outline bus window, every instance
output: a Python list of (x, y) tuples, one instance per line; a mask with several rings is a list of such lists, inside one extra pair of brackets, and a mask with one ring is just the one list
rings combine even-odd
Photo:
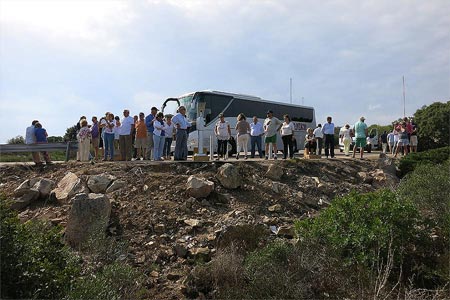
[(199, 106), (200, 108), (200, 103), (204, 103), (204, 114), (206, 125), (217, 118), (219, 113), (223, 112), (223, 111), (233, 98), (229, 96), (218, 95), (205, 93), (201, 93), (199, 99)]

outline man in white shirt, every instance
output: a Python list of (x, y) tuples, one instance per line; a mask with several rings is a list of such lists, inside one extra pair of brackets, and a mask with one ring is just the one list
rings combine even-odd
[[(32, 123), (32, 125), (26, 128), (25, 143), (26, 144), (34, 144), (36, 143), (35, 130), (35, 124), (40, 122), (37, 120), (33, 120)], [(43, 163), (40, 161), (40, 157), (39, 152), (31, 152), (33, 161), (36, 165), (39, 165)]]
[(129, 114), (129, 110), (125, 109), (123, 113), (124, 117), (121, 121), (121, 124), (119, 130), (119, 145), (121, 156), (121, 160), (130, 161), (132, 157), (132, 135), (131, 135), (134, 128), (134, 119)]
[(251, 132), (250, 131), (251, 139), (251, 158), (254, 158), (255, 154), (255, 145), (256, 145), (258, 149), (259, 157), (261, 158), (263, 157), (262, 144), (262, 135), (264, 135), (263, 125), (259, 122), (258, 123), (258, 119), (255, 115), (252, 120), (254, 121), (250, 124)]
[(191, 127), (191, 123), (187, 120), (186, 115), (186, 109), (184, 106), (180, 106), (177, 111), (178, 113), (172, 118), (172, 122), (177, 129), (176, 136), (176, 142), (174, 154), (174, 160), (177, 161), (183, 160), (187, 160), (188, 152), (187, 142), (188, 134), (188, 128)]
[(317, 142), (316, 155), (321, 155), (322, 148), (323, 142), (323, 137), (322, 128), (321, 124), (318, 124), (317, 128), (313, 131), (313, 134)]

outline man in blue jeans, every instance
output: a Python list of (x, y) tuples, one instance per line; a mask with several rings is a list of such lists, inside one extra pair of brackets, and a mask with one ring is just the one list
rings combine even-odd
[(332, 121), (332, 117), (328, 116), (327, 119), (327, 123), (323, 124), (322, 131), (324, 135), (325, 141), (325, 154), (328, 159), (329, 155), (330, 155), (332, 159), (335, 156), (334, 151), (334, 123), (330, 122)]
[(255, 115), (253, 118), (253, 122), (250, 124), (251, 130), (250, 135), (251, 133), (251, 158), (254, 158), (255, 154), (255, 143), (257, 147), (258, 149), (259, 157), (261, 158), (263, 157), (262, 144), (262, 135), (264, 135), (263, 125), (259, 122), (258, 123), (258, 119)]

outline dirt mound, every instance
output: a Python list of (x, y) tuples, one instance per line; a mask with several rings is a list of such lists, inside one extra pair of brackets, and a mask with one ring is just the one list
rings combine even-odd
[[(213, 258), (217, 249), (231, 240), (237, 243), (241, 242), (247, 247), (257, 247), (278, 235), (292, 239), (292, 227), (295, 220), (311, 217), (332, 202), (334, 197), (344, 195), (353, 190), (367, 192), (397, 184), (395, 178), (379, 169), (376, 161), (342, 160), (297, 160), (293, 161), (258, 161), (232, 162), (238, 169), (242, 182), (238, 189), (228, 190), (222, 187), (216, 176), (218, 169), (224, 163), (170, 162), (159, 163), (141, 162), (110, 162), (91, 164), (77, 163), (57, 164), (41, 168), (22, 165), (0, 167), (1, 191), (9, 198), (13, 198), (14, 191), (24, 180), (39, 177), (51, 179), (58, 182), (70, 171), (82, 178), (98, 174), (107, 173), (126, 183), (125, 187), (107, 194), (113, 204), (107, 234), (128, 243), (129, 251), (126, 258), (130, 264), (139, 269), (148, 276), (148, 287), (151, 295), (156, 295), (160, 298), (183, 298), (183, 281), (198, 260), (208, 261)], [(33, 203), (18, 213), (22, 220), (45, 219), (65, 227), (71, 205), (42, 200)], [(189, 196), (186, 190), (186, 182), (191, 175), (214, 182), (215, 190), (206, 198), (196, 199)], [(279, 180), (273, 180), (267, 172), (271, 164), (283, 174)]]

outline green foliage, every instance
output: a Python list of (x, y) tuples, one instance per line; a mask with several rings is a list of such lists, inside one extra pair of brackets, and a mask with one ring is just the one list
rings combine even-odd
[[(31, 153), (25, 152), (23, 153), (2, 153), (0, 156), (0, 162), (33, 162), (32, 158)], [(66, 158), (66, 153), (63, 151), (56, 151), (52, 152), (49, 152), (50, 157), (52, 161), (64, 161)], [(71, 151), (70, 155), (70, 159), (75, 159), (76, 155), (76, 151)]]
[(64, 141), (77, 141), (77, 127), (78, 126), (74, 125), (73, 126), (66, 129), (66, 132), (64, 136), (63, 137)]
[(25, 144), (25, 140), (23, 136), (19, 135), (13, 138), (9, 139), (8, 138), (7, 144)]
[(418, 110), (414, 115), (414, 122), (418, 127), (418, 139), (419, 143), (418, 146), (419, 150), (424, 150), (437, 148), (447, 146), (449, 145), (450, 137), (450, 101), (445, 102), (447, 103), (436, 102), (428, 106), (425, 106)]
[(403, 176), (410, 172), (414, 170), (418, 165), (426, 163), (432, 163), (439, 164), (444, 162), (449, 159), (450, 155), (450, 147), (448, 146), (423, 152), (411, 153), (405, 156), (400, 160), (399, 167), (402, 176)]
[(400, 201), (393, 192), (385, 190), (365, 194), (360, 194), (353, 192), (343, 198), (336, 198), (330, 206), (317, 217), (311, 220), (300, 221), (296, 223), (296, 229), (300, 238), (304, 240), (308, 239), (315, 240), (331, 248), (343, 258), (345, 264), (349, 266), (359, 264), (369, 267), (375, 265), (380, 254), (383, 257), (387, 256), (389, 246), (391, 242), (396, 255), (396, 262), (399, 263), (401, 259), (401, 249), (413, 244), (418, 224), (418, 213), (413, 204), (407, 201)]
[(49, 144), (50, 143), (55, 143), (64, 142), (64, 138), (60, 136), (50, 136), (47, 139)]
[(121, 299), (137, 299), (140, 291), (143, 280), (143, 277), (131, 267), (123, 263), (118, 262), (105, 266), (99, 273), (88, 275), (77, 280), (73, 287), (69, 292), (65, 299), (69, 300), (76, 299), (96, 299), (101, 300), (106, 299), (110, 300)]
[(431, 261), (427, 264), (431, 266), (427, 271), (428, 275), (435, 281), (444, 278), (442, 281), (450, 281), (450, 271), (448, 262), (450, 261), (450, 168), (450, 164), (448, 159), (446, 163), (440, 164), (422, 164), (417, 166), (414, 171), (408, 174), (401, 182), (397, 191), (399, 199), (406, 199), (413, 202), (418, 208), (426, 220), (426, 225), (425, 229), (429, 235), (433, 235), (433, 242), (430, 244), (422, 244), (423, 252), (427, 253), (427, 257), (422, 259), (422, 261), (426, 259)]
[(60, 298), (64, 295), (70, 284), (79, 271), (76, 259), (62, 242), (61, 237), (61, 228), (41, 222), (29, 222), (24, 224), (20, 223), (16, 213), (9, 208), (8, 202), (2, 199), (0, 203), (1, 232), (0, 236), (1, 256), (1, 298), (27, 298), (50, 299)]

